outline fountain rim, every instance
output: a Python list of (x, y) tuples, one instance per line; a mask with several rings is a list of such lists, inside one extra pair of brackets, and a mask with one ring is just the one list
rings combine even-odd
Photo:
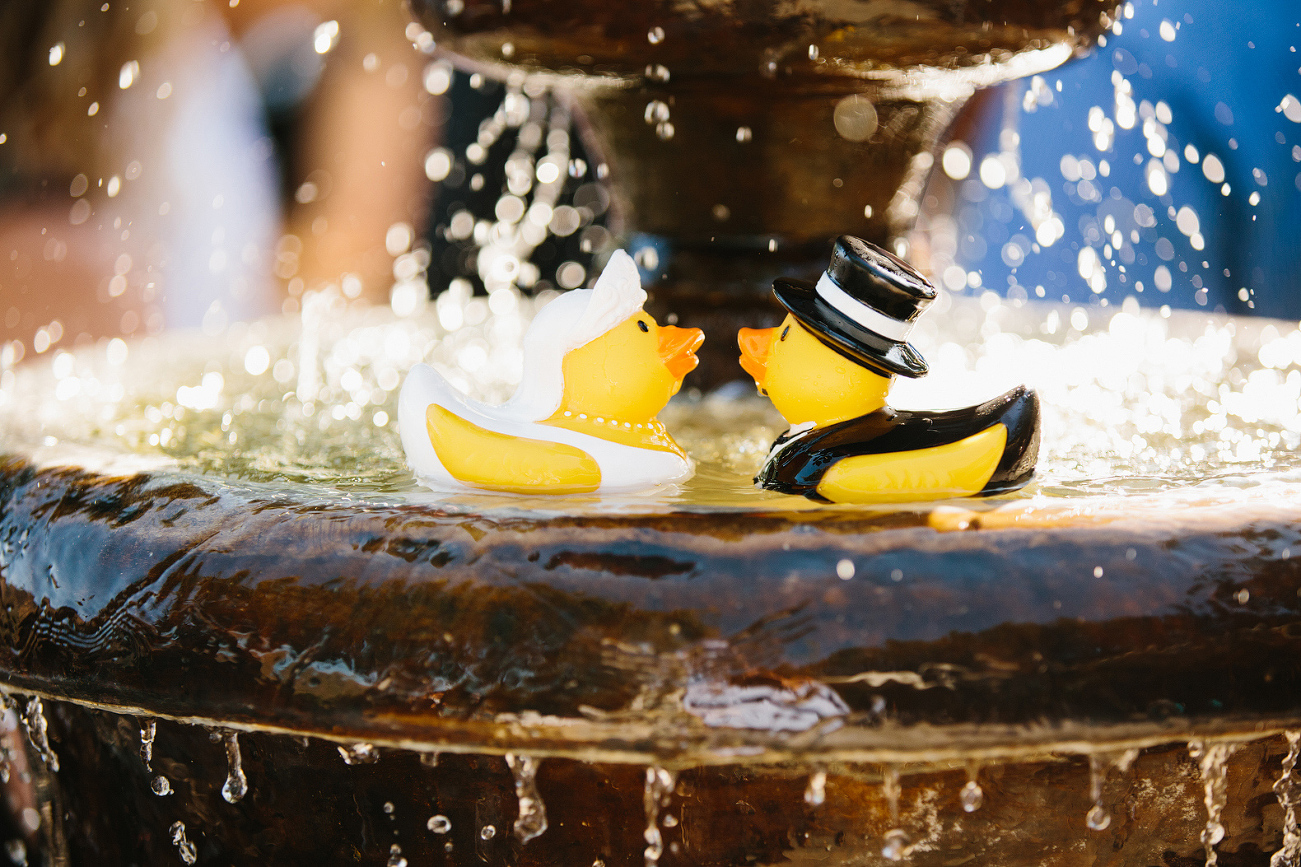
[[(1017, 52), (1006, 58), (996, 59), (993, 52), (970, 56), (970, 65), (950, 67), (915, 66), (879, 68), (868, 68), (850, 63), (827, 62), (826, 67), (816, 67), (814, 74), (799, 77), (799, 97), (815, 98), (852, 93), (870, 94), (880, 100), (937, 101), (952, 102), (969, 98), (975, 90), (1051, 71), (1087, 49), (1064, 42)], [(466, 72), (509, 83), (540, 82), (549, 89), (578, 96), (613, 91), (679, 92), (695, 90), (716, 91), (720, 81), (746, 82), (753, 86), (769, 86), (778, 91), (787, 76), (768, 77), (752, 71), (725, 76), (680, 76), (665, 84), (637, 74), (622, 75), (616, 72), (587, 71), (577, 67), (556, 69), (462, 54), (443, 43), (434, 54)]]
[(88, 700), (58, 690), (0, 680), (0, 695), (13, 702), (34, 698), (125, 716), (242, 733), (311, 738), (346, 747), (362, 743), (379, 748), (420, 753), (478, 755), (522, 755), (613, 764), (652, 765), (676, 771), (694, 767), (872, 765), (904, 767), (907, 773), (959, 768), (971, 763), (1024, 763), (1066, 761), (1078, 755), (1112, 756), (1130, 750), (1142, 750), (1180, 743), (1244, 744), (1298, 730), (1296, 718), (1230, 719), (1166, 725), (1154, 724), (1061, 725), (1027, 730), (1017, 726), (919, 725), (909, 727), (932, 742), (913, 746), (883, 743), (838, 744), (823, 750), (804, 745), (789, 749), (791, 738), (774, 737), (764, 746), (728, 744), (684, 749), (639, 749), (626, 741), (626, 732), (618, 722), (608, 725), (607, 744), (584, 744), (553, 734), (568, 728), (569, 720), (558, 720), (549, 727), (533, 724), (525, 735), (512, 740), (499, 735), (461, 742), (437, 739), (436, 733), (449, 727), (440, 725), (423, 738), (417, 731), (351, 732), (200, 715), (160, 712), (133, 704)]

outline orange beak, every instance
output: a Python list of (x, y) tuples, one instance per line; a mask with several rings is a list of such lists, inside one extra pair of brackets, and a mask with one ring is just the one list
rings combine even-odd
[(684, 328), (672, 326), (661, 326), (659, 330), (658, 354), (673, 377), (680, 382), (684, 376), (697, 366), (698, 360), (694, 352), (704, 341), (703, 331), (697, 328)]
[(766, 368), (777, 327), (759, 329), (741, 328), (738, 333), (738, 342), (741, 352), (740, 364), (745, 371), (753, 377), (758, 387), (762, 389), (766, 373)]

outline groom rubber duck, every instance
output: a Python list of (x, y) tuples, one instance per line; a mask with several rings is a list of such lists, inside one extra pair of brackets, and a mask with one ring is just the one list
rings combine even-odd
[(691, 476), (695, 466), (655, 417), (698, 362), (694, 353), (705, 338), (699, 329), (660, 326), (642, 308), (646, 299), (634, 260), (621, 250), (615, 252), (592, 290), (571, 290), (544, 307), (534, 318), (523, 339), (523, 378), (513, 398), (499, 407), (468, 400), (431, 367), (419, 363), (409, 372), (399, 399), (399, 430), (408, 462), (421, 482), (436, 489), (483, 489), (516, 493), (565, 494), (636, 491), (683, 481)]
[(837, 503), (893, 502), (1003, 493), (1023, 486), (1033, 476), (1040, 436), (1038, 398), (1023, 385), (978, 406), (939, 412), (901, 411), (885, 405), (893, 376), (921, 377), (927, 373), (926, 361), (906, 340), (916, 319), (935, 297), (937, 291), (909, 265), (885, 251), (853, 236), (841, 236), (835, 243), (830, 265), (817, 283), (790, 279), (776, 279), (773, 292), (789, 314), (775, 329), (740, 329), (741, 365), (792, 427), (773, 446), (755, 481), (761, 488)]

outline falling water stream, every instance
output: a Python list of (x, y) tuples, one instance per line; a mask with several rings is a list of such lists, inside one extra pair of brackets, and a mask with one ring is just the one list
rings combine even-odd
[(1301, 833), (1298, 829), (1297, 807), (1301, 804), (1301, 788), (1295, 775), (1296, 763), (1301, 754), (1301, 732), (1285, 732), (1288, 749), (1282, 763), (1282, 772), (1273, 787), (1276, 796), (1284, 811), (1284, 834), (1282, 847), (1271, 856), (1270, 867), (1296, 867), (1301, 861)]

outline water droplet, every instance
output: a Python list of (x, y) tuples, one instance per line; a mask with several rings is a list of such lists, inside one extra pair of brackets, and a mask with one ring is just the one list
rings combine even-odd
[(902, 860), (908, 853), (909, 840), (905, 832), (897, 826), (899, 818), (899, 803), (901, 788), (899, 768), (895, 765), (885, 765), (883, 776), (883, 793), (886, 799), (892, 825), (897, 825), (885, 833), (882, 854), (887, 860), (896, 861)]
[(753, 133), (751, 128), (747, 126), (739, 126), (736, 131), (736, 141), (739, 143), (747, 143), (751, 141)]
[(370, 743), (357, 743), (349, 746), (343, 745), (338, 746), (338, 751), (345, 762), (349, 765), (371, 764), (379, 760), (379, 751)]
[(439, 762), (439, 754), (436, 752), (422, 752), (420, 755), (420, 760), (421, 764), (427, 767), (437, 767)]
[(838, 134), (847, 141), (858, 142), (865, 141), (876, 131), (879, 121), (877, 112), (874, 105), (867, 97), (855, 94), (841, 99), (834, 108), (833, 123)]
[(1279, 803), (1284, 809), (1284, 834), (1281, 848), (1271, 856), (1270, 867), (1297, 867), (1301, 862), (1301, 832), (1298, 828), (1297, 808), (1301, 801), (1301, 787), (1294, 772), (1298, 757), (1301, 757), (1301, 732), (1284, 732), (1288, 745), (1288, 750), (1282, 762), (1283, 771), (1273, 788)]
[(670, 116), (670, 108), (666, 102), (659, 100), (653, 100), (647, 103), (644, 112), (644, 120), (648, 125), (660, 123), (668, 120)]
[(659, 827), (659, 817), (661, 809), (668, 805), (676, 780), (676, 774), (660, 767), (652, 766), (646, 769), (645, 783), (643, 797), (646, 825), (643, 835), (646, 845), (643, 855), (645, 867), (656, 867), (665, 849), (662, 833)]
[(518, 801), (518, 816), (513, 827), (514, 834), (521, 843), (526, 843), (545, 832), (548, 826), (545, 806), (536, 786), (536, 778), (539, 762), (535, 757), (506, 754), (506, 760), (514, 777), (515, 789)]
[(222, 788), (222, 796), (229, 803), (235, 803), (244, 797), (247, 792), (247, 780), (242, 768), (242, 759), (237, 732), (229, 731), (223, 733), (223, 738), (228, 764), (228, 774)]
[(392, 844), (390, 848), (390, 856), (387, 863), (387, 867), (408, 867), (408, 860), (403, 856), (401, 848), (398, 844)]
[(888, 860), (897, 862), (903, 860), (908, 853), (908, 837), (902, 829), (892, 828), (885, 833), (881, 855)]
[(808, 56), (810, 61), (818, 61), (820, 54), (817, 44), (810, 44), (808, 47)]
[(825, 801), (825, 791), (827, 775), (825, 771), (819, 770), (810, 775), (804, 794), (804, 801), (811, 806), (821, 806)]
[(479, 835), (481, 840), (488, 841), (492, 839), (496, 836), (496, 827), (490, 823), (481, 827)]
[(1091, 830), (1098, 831), (1105, 830), (1110, 824), (1111, 819), (1110, 815), (1104, 807), (1100, 805), (1094, 805), (1089, 811), (1086, 817), (1086, 825)]
[(666, 83), (671, 80), (671, 74), (668, 68), (661, 64), (648, 65), (645, 69), (645, 77), (651, 80)]
[(671, 121), (664, 121), (656, 125), (656, 135), (662, 140), (667, 141), (672, 139), (675, 134), (675, 128)]
[(163, 775), (157, 775), (151, 782), (151, 789), (155, 795), (162, 797), (172, 794), (173, 789), (168, 778)]
[(28, 700), (23, 717), (23, 721), (29, 741), (52, 773), (57, 773), (59, 769), (59, 760), (51, 748), (48, 739), (48, 724), (43, 711), (43, 705), (40, 697), (33, 697)]
[(428, 829), (433, 833), (439, 835), (446, 835), (451, 829), (451, 820), (446, 816), (441, 814), (437, 814), (429, 818), (427, 825)]
[(883, 793), (886, 799), (890, 818), (892, 822), (897, 822), (899, 814), (899, 800), (901, 792), (900, 776), (898, 767), (894, 765), (886, 765), (883, 771)]
[(969, 780), (964, 786), (960, 793), (960, 802), (962, 807), (965, 812), (973, 812), (979, 809), (983, 804), (983, 791), (979, 785), (975, 780)]
[(649, 43), (653, 45), (662, 43), (666, 34), (661, 26), (655, 26), (648, 31), (647, 38)]
[(142, 760), (147, 771), (152, 770), (153, 747), (156, 735), (156, 721), (151, 719), (145, 721), (140, 728), (141, 743), (140, 754)]
[(195, 845), (186, 838), (186, 825), (180, 821), (176, 821), (170, 826), (169, 831), (173, 844), (177, 847), (180, 858), (187, 865), (194, 865), (197, 860), (197, 851)]

